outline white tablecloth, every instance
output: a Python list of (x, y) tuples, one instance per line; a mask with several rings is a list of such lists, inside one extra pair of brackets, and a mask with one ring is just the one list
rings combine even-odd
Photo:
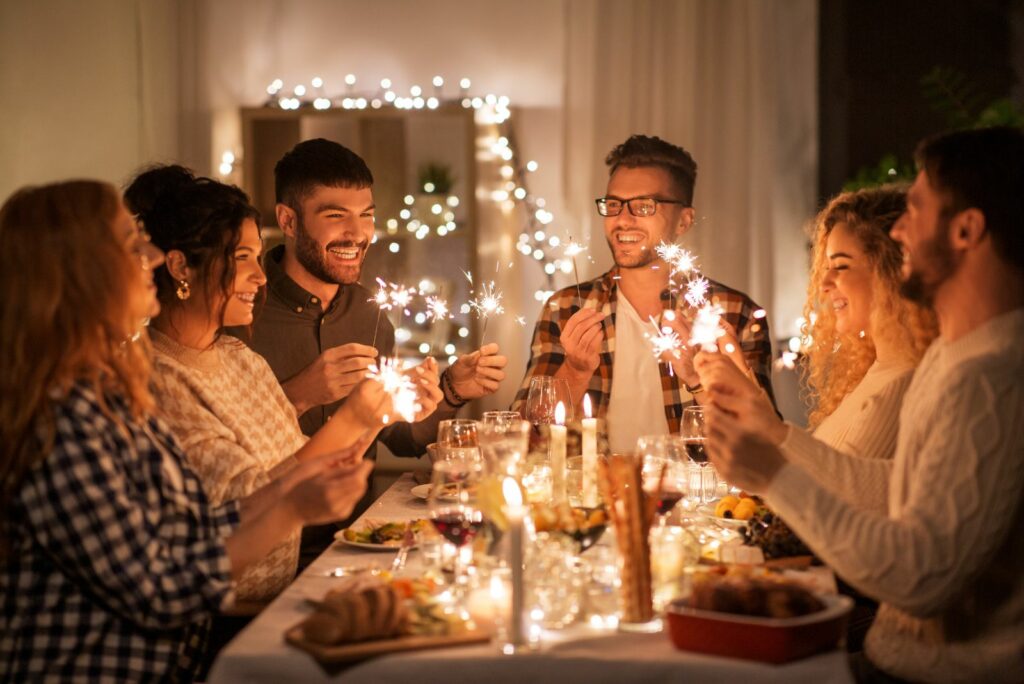
[[(740, 681), (842, 683), (852, 682), (844, 653), (836, 651), (779, 667), (676, 651), (665, 634), (598, 633), (581, 626), (562, 635), (575, 637), (546, 645), (540, 653), (502, 657), (491, 644), (389, 655), (343, 669), (326, 669), (304, 652), (285, 643), (282, 633), (313, 611), (304, 597), (320, 598), (336, 580), (324, 576), (332, 568), (359, 565), (389, 566), (395, 553), (366, 551), (336, 544), (322, 554), (309, 568), (221, 652), (208, 679), (214, 683), (241, 682), (364, 682), (377, 684), (443, 681), (447, 684), (484, 681), (490, 684), (555, 682), (562, 684), (579, 681), (595, 684), (629, 681), (662, 682), (690, 681), (735, 683)], [(364, 514), (363, 519), (400, 520), (428, 516), (425, 502), (411, 495), (412, 476), (404, 475)], [(409, 558), (410, 567), (419, 562), (414, 551)]]

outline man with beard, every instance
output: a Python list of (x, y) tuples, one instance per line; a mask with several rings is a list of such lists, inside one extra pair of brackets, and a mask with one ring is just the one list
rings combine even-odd
[[(694, 213), (692, 206), (697, 167), (689, 152), (656, 137), (634, 135), (610, 152), (606, 160), (611, 172), (605, 196), (595, 201), (616, 266), (598, 278), (556, 292), (545, 305), (535, 329), (528, 368), (512, 408), (520, 409), (527, 398), (530, 381), (535, 376), (553, 376), (566, 380), (574, 405), (579, 405), (584, 394), (589, 392), (597, 417), (606, 418), (612, 451), (632, 451), (640, 435), (678, 433), (684, 406), (701, 400), (701, 383), (692, 366), (692, 350), (686, 349), (676, 358), (667, 354), (663, 364), (653, 356), (647, 336), (656, 334), (662, 325), (674, 328), (685, 341), (689, 335), (688, 319), (693, 310), (675, 312), (685, 301), (670, 289), (670, 267), (654, 250), (662, 242), (673, 243), (693, 227)], [(723, 320), (732, 328), (732, 352), (744, 369), (750, 368), (758, 384), (771, 396), (770, 372), (771, 350), (767, 320), (753, 315), (760, 308), (743, 293), (710, 280), (706, 299), (723, 307)]]
[[(395, 332), (387, 317), (381, 317), (369, 291), (359, 283), (362, 265), (374, 233), (373, 176), (363, 160), (349, 149), (329, 140), (317, 139), (300, 142), (275, 165), (276, 216), (286, 243), (268, 252), (263, 260), (267, 278), (266, 303), (250, 330), (236, 333), (268, 361), (299, 417), (303, 432), (309, 436), (324, 424), (377, 360), (394, 354)], [(436, 437), (438, 422), (453, 416), (467, 402), (494, 392), (503, 378), (506, 358), (498, 354), (498, 344), (489, 344), (453, 363), (439, 379), (435, 359), (429, 358), (415, 370), (422, 382), (444, 397), (431, 417), (415, 424), (400, 422), (382, 430), (378, 438), (397, 456), (418, 457)], [(321, 545), (304, 540), (304, 561)], [(373, 459), (377, 450), (374, 442), (365, 456)], [(331, 539), (321, 531), (321, 543)], [(365, 506), (366, 500), (355, 510), (357, 515)]]
[[(707, 412), (711, 460), (730, 483), (763, 495), (768, 505), (845, 581), (882, 604), (865, 642), (865, 653), (852, 662), (860, 681), (1024, 682), (1024, 404), (1024, 140), (1020, 129), (995, 128), (955, 133), (923, 141), (916, 154), (920, 170), (908, 194), (907, 210), (891, 233), (904, 249), (903, 294), (935, 308), (941, 333), (926, 352), (903, 399), (896, 453), (888, 475), (889, 492), (887, 516), (865, 510), (834, 495), (827, 483), (781, 453), (778, 444), (792, 454), (796, 431), (764, 420), (768, 409), (745, 380), (726, 362), (701, 354), (696, 364), (712, 403)], [(817, 454), (851, 478), (878, 465), (873, 461), (822, 449)]]

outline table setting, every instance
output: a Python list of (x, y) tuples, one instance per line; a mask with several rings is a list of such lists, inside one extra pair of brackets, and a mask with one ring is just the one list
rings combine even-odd
[(756, 678), (760, 681), (852, 682), (840, 644), (851, 600), (837, 594), (832, 573), (786, 542), (762, 502), (722, 483), (709, 464), (693, 457), (702, 434), (699, 410), (683, 421), (683, 434), (642, 437), (631, 454), (608, 454), (601, 422), (585, 414), (576, 421), (548, 382), (524, 413), (488, 412), (479, 420), (443, 421), (431, 453), (433, 464), (428, 484), (404, 474), (272, 603), (219, 654), (208, 681), (397, 681), (419, 676), (447, 681), (549, 681), (582, 676), (594, 681)]

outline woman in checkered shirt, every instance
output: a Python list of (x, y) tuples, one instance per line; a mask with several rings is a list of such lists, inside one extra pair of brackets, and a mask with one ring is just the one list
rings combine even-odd
[(152, 417), (147, 339), (141, 332), (144, 320), (159, 312), (151, 273), (164, 257), (141, 233), (111, 185), (90, 181), (75, 181), (18, 191), (0, 209), (0, 455), (0, 679), (15, 681), (42, 679), (189, 680), (194, 676), (210, 616), (234, 602), (234, 584), (245, 569), (304, 524), (345, 518), (365, 489), (369, 464), (352, 465), (349, 458), (365, 447), (304, 462), (246, 499), (212, 507), (166, 426)]

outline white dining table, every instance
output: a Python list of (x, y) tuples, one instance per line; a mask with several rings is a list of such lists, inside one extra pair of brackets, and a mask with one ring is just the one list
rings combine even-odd
[[(545, 634), (541, 648), (536, 652), (502, 656), (493, 643), (391, 654), (345, 667), (325, 667), (305, 652), (284, 642), (284, 631), (302, 621), (313, 609), (306, 598), (320, 599), (338, 580), (328, 575), (333, 569), (370, 566), (389, 567), (396, 553), (363, 550), (336, 542), (309, 566), (304, 572), (220, 652), (207, 680), (214, 683), (255, 682), (363, 682), (378, 684), (418, 681), (457, 684), (464, 682), (510, 683), (579, 682), (598, 684), (632, 681), (655, 682), (805, 682), (847, 684), (853, 681), (844, 652), (837, 650), (779, 666), (681, 651), (673, 647), (667, 633), (641, 634), (594, 629), (584, 624)], [(415, 484), (410, 473), (402, 476), (364, 513), (360, 520), (405, 520), (428, 517), (426, 502), (410, 493)], [(411, 552), (406, 570), (414, 573), (420, 562), (417, 551)]]

